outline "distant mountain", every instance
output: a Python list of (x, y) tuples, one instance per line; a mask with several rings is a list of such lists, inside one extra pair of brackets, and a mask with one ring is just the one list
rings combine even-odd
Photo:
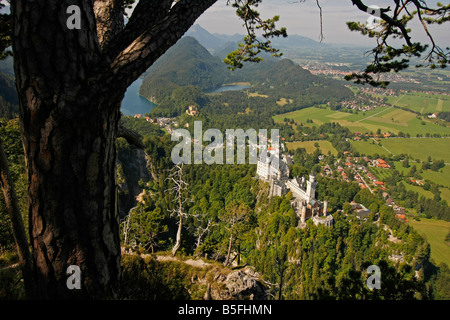
[(213, 51), (220, 47), (224, 45), (227, 41), (217, 37), (210, 33), (199, 25), (197, 24), (193, 26), (186, 32), (185, 36), (194, 38), (204, 47), (211, 51)]
[[(233, 50), (237, 49), (237, 43), (242, 42), (244, 35), (242, 34), (236, 34), (232, 35), (216, 33), (212, 34), (199, 25), (197, 24), (189, 29), (186, 35), (194, 38), (203, 46), (216, 55), (223, 56), (222, 49), (225, 46), (230, 43), (236, 44)], [(271, 39), (274, 46), (280, 48), (309, 48), (326, 47), (329, 45), (324, 44), (303, 36), (297, 35), (290, 35), (286, 38), (275, 38)]]
[(288, 35), (287, 39), (281, 37), (272, 39), (272, 43), (275, 47), (284, 48), (308, 48), (327, 47), (328, 45), (311, 39), (303, 36), (297, 35)]
[(205, 91), (213, 90), (223, 84), (229, 78), (230, 72), (220, 58), (214, 56), (194, 38), (186, 36), (181, 39), (160, 58), (147, 72), (140, 90), (140, 94), (148, 99), (155, 98), (157, 100), (179, 86), (196, 86)]
[(225, 34), (221, 34), (216, 33), (212, 34), (217, 38), (220, 39), (225, 42), (234, 42), (238, 43), (243, 41), (244, 35), (242, 34), (238, 34), (238, 33), (231, 35)]
[(228, 41), (226, 43), (214, 50), (213, 54), (223, 60), (229, 53), (235, 51), (238, 47), (238, 43), (236, 42)]

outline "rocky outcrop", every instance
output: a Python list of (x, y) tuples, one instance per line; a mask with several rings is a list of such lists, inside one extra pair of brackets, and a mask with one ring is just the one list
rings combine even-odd
[(137, 198), (143, 191), (142, 185), (138, 184), (141, 180), (145, 183), (156, 178), (153, 172), (151, 165), (150, 157), (141, 149), (133, 147), (127, 154), (119, 155), (118, 164), (121, 164), (123, 171), (122, 183), (119, 184), (119, 213), (121, 218), (125, 217), (132, 207), (136, 206)]
[[(263, 283), (260, 275), (256, 272), (254, 267), (250, 266), (230, 268), (214, 262), (196, 258), (182, 259), (168, 255), (158, 255), (140, 254), (139, 256), (145, 260), (150, 259), (159, 263), (182, 263), (190, 267), (184, 268), (176, 267), (179, 269), (186, 270), (185, 277), (190, 279), (189, 284), (185, 289), (191, 294), (194, 292), (204, 292), (201, 298), (211, 300), (263, 300), (267, 299), (267, 288)], [(122, 248), (122, 255), (138, 255)], [(161, 273), (160, 276), (165, 277)]]
[(255, 271), (253, 267), (247, 267), (243, 269), (231, 271), (222, 282), (223, 285), (222, 290), (212, 290), (211, 295), (212, 299), (223, 300), (232, 300), (236, 299), (239, 300), (247, 299), (254, 300), (263, 300), (267, 298), (267, 296), (265, 288), (259, 279), (259, 274)]

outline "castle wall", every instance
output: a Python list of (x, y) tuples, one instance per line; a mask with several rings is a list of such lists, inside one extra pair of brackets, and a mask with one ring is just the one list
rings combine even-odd
[(294, 196), (303, 200), (306, 200), (308, 203), (310, 200), (310, 198), (305, 191), (306, 190), (301, 189), (296, 183), (292, 181), (288, 181), (287, 183), (287, 187), (291, 190)]

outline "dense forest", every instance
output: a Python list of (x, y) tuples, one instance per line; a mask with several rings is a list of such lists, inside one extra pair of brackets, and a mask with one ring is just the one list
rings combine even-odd
[(18, 99), (15, 87), (14, 81), (14, 77), (6, 73), (0, 71), (0, 118), (12, 119), (18, 116), (18, 110), (19, 112), (18, 103)]
[(140, 94), (146, 98), (154, 97), (158, 103), (161, 103), (167, 95), (170, 95), (174, 88), (190, 85), (196, 86), (205, 91), (212, 90), (223, 84), (226, 79), (230, 77), (231, 73), (221, 61), (218, 57), (213, 56), (192, 37), (185, 37), (181, 39), (171, 48), (151, 67), (144, 74), (145, 78), (140, 89)]
[[(394, 213), (379, 197), (359, 188), (357, 184), (319, 177), (316, 198), (329, 200), (329, 210), (335, 221), (332, 227), (316, 226), (310, 221), (304, 229), (298, 228), (298, 218), (290, 205), (291, 194), (272, 198), (267, 197), (268, 185), (255, 179), (255, 165), (197, 165), (184, 167), (183, 179), (188, 187), (183, 195), (187, 200), (183, 209), (186, 213), (179, 252), (180, 256), (207, 257), (208, 261), (222, 263), (228, 258), (233, 265), (252, 265), (261, 275), (270, 299), (413, 299), (448, 298), (447, 265), (435, 266), (430, 259), (430, 248), (426, 240), (405, 223), (396, 219)], [(123, 245), (128, 248), (149, 253), (165, 252), (173, 248), (177, 227), (177, 218), (169, 213), (176, 209), (175, 195), (169, 191), (173, 185), (168, 178), (174, 169), (169, 155), (174, 143), (162, 130), (142, 119), (123, 117), (123, 124), (142, 135), (153, 176), (147, 180), (138, 182), (144, 191), (140, 203), (131, 204), (135, 208), (122, 218), (121, 231)], [(162, 297), (196, 298), (183, 289), (186, 284), (183, 268), (168, 267), (153, 260), (137, 260), (124, 256), (124, 274), (128, 282), (141, 287), (143, 281), (131, 276), (146, 270), (158, 270), (157, 278), (144, 278), (154, 286), (148, 289)], [(17, 120), (2, 121), (0, 128), (8, 156), (14, 164), (12, 170), (22, 209), (26, 212), (26, 179)], [(317, 165), (313, 156), (298, 148), (293, 152), (294, 164), (290, 167), (292, 175), (307, 175)], [(119, 163), (124, 166), (117, 179), (127, 181), (131, 173), (127, 168), (133, 161), (133, 147), (120, 138), (117, 142)], [(365, 284), (368, 266), (375, 264), (381, 268), (384, 280), (382, 290), (368, 290)], [(361, 221), (345, 208), (352, 200), (362, 203), (379, 213)], [(1, 209), (0, 230), (3, 249), (14, 246), (6, 210)], [(1, 277), (6, 280), (1, 284), (10, 291), (18, 276), (11, 270), (3, 270)], [(147, 297), (148, 291), (132, 291), (135, 298)], [(233, 224), (232, 215), (240, 213), (242, 219)], [(120, 202), (126, 197), (126, 191), (119, 188)], [(171, 274), (169, 287), (165, 275)], [(0, 195), (0, 207), (5, 205)], [(395, 263), (392, 257), (402, 257)], [(325, 127), (323, 132), (333, 130)]]
[[(316, 226), (310, 221), (304, 229), (298, 228), (298, 218), (290, 205), (291, 194), (272, 198), (267, 197), (268, 186), (255, 178), (255, 165), (207, 165), (184, 166), (183, 179), (188, 187), (183, 196), (188, 200), (182, 210), (186, 211), (180, 254), (188, 256), (205, 257), (213, 261), (224, 263), (229, 255), (235, 265), (249, 264), (262, 274), (271, 299), (425, 299), (446, 296), (444, 266), (436, 267), (430, 260), (430, 248), (426, 240), (407, 224), (395, 218), (394, 212), (375, 194), (360, 189), (358, 185), (319, 176), (317, 191), (317, 199), (328, 199), (335, 222), (333, 227)], [(177, 227), (177, 218), (170, 214), (177, 206), (168, 177), (174, 170), (170, 160), (170, 151), (173, 144), (168, 139), (168, 135), (145, 136), (146, 150), (158, 174), (156, 179), (143, 183), (144, 196), (130, 216), (127, 245), (136, 248), (142, 247), (148, 252), (163, 252), (173, 248)], [(315, 160), (302, 149), (293, 151), (294, 163), (290, 168), (293, 175), (304, 175), (314, 170)], [(365, 285), (367, 267), (373, 264), (379, 265), (386, 280), (383, 290), (369, 291)], [(360, 220), (345, 208), (353, 200), (364, 204), (378, 214), (370, 215), (367, 220)], [(136, 129), (145, 127), (145, 120), (125, 118), (128, 125)], [(241, 213), (242, 219), (232, 225), (230, 215)], [(134, 147), (123, 145), (122, 152)], [(395, 263), (392, 257), (402, 257)]]

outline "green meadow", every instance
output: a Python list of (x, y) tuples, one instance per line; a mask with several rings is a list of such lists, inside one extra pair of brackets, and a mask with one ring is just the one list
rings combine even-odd
[(447, 203), (450, 203), (450, 189), (446, 188), (439, 188), (439, 189), (441, 193), (440, 195), (443, 200), (447, 201)]
[(434, 196), (432, 192), (424, 189), (421, 187), (417, 185), (411, 185), (407, 183), (401, 182), (405, 187), (406, 190), (408, 191), (412, 191), (417, 192), (420, 196), (424, 196), (424, 197), (429, 199), (433, 199)]
[[(371, 110), (363, 112), (361, 111), (352, 113), (332, 110), (329, 108), (319, 108), (312, 107), (274, 116), (274, 121), (278, 123), (283, 123), (284, 118), (293, 119), (297, 125), (301, 123), (305, 125), (320, 125), (326, 123), (335, 122), (350, 129), (353, 132), (371, 133), (376, 133), (379, 128), (383, 132), (391, 132), (397, 134), (400, 132), (414, 136), (420, 134), (425, 136), (427, 133), (431, 134), (450, 135), (450, 127), (448, 127), (437, 124), (425, 117), (418, 118), (416, 114), (408, 111), (392, 107), (381, 107)], [(306, 124), (307, 119), (313, 120), (313, 124)]]
[(413, 221), (411, 218), (408, 223), (421, 233), (424, 234), (430, 244), (431, 250), (431, 258), (435, 260), (435, 262), (439, 263), (443, 262), (450, 266), (450, 247), (445, 241), (446, 236), (450, 230), (450, 223), (442, 220), (430, 219), (421, 218), (420, 221)]
[(298, 148), (304, 148), (308, 153), (312, 153), (315, 151), (316, 147), (315, 148), (315, 143), (319, 143), (319, 149), (321, 150), (322, 154), (328, 154), (329, 150), (333, 155), (337, 155), (337, 151), (332, 145), (329, 141), (307, 141), (303, 142), (297, 141), (299, 142), (290, 142), (286, 143), (287, 148), (290, 150), (295, 150)]
[[(437, 171), (427, 170), (420, 172), (420, 174), (425, 180), (429, 180), (434, 182), (445, 187), (450, 188), (450, 166), (445, 166)], [(412, 161), (409, 161), (409, 167), (407, 168), (403, 167), (402, 162), (398, 161), (394, 161), (395, 169), (407, 176), (413, 165), (416, 165), (417, 170), (420, 171), (421, 169), (421, 163), (416, 163)]]
[[(397, 155), (402, 154), (406, 154), (410, 156), (410, 160), (415, 160), (419, 159), (422, 162), (427, 160), (430, 155), (433, 160), (443, 160), (447, 163), (450, 163), (450, 138), (389, 138), (380, 140), (378, 145), (372, 138), (366, 141), (352, 141), (351, 144), (360, 154), (364, 154), (368, 156), (375, 154), (382, 156), (392, 154)], [(446, 185), (449, 184), (450, 176), (450, 170), (449, 166), (445, 166), (443, 174), (437, 171), (435, 174), (431, 171), (428, 176), (431, 180), (446, 180), (447, 184), (443, 181), (441, 184)], [(417, 166), (420, 170), (421, 163)], [(410, 162), (410, 166), (414, 164), (414, 162)]]
[(382, 147), (375, 141), (372, 139), (370, 139), (366, 141), (363, 140), (359, 141), (352, 141), (351, 143), (352, 147), (358, 151), (361, 154), (368, 156), (372, 155), (377, 154), (381, 156), (387, 155), (390, 153)]
[(412, 138), (408, 139), (404, 138), (390, 138), (380, 140), (380, 141), (384, 147), (394, 154), (406, 154), (410, 155), (415, 159), (419, 159), (424, 162), (430, 155), (432, 159), (443, 160), (447, 163), (450, 163), (450, 138)]
[(388, 97), (388, 102), (393, 105), (407, 108), (423, 114), (437, 113), (443, 111), (450, 111), (450, 96), (444, 95), (435, 94), (431, 95), (429, 94), (418, 92), (413, 92), (400, 95), (397, 97)]

